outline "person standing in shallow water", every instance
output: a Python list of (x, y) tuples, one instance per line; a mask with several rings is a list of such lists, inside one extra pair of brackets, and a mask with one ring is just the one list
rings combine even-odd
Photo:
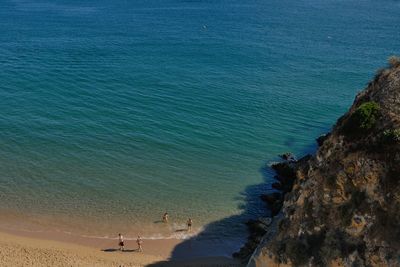
[(142, 252), (143, 251), (142, 247), (143, 241), (140, 235), (139, 235), (137, 239), (138, 251), (138, 252)]
[(167, 223), (168, 222), (169, 216), (167, 212), (165, 212), (162, 219), (164, 223)]
[(191, 231), (193, 222), (191, 218), (189, 218), (187, 222), (188, 231), (190, 232)]
[(124, 251), (124, 241), (123, 237), (120, 233), (118, 234), (119, 238), (119, 247), (121, 251)]

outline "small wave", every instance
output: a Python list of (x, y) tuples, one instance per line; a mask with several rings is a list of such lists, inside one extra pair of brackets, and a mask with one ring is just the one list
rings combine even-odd
[[(182, 228), (177, 228), (177, 230), (169, 235), (165, 235), (160, 233), (156, 233), (148, 236), (140, 236), (145, 240), (161, 240), (174, 239), (183, 240), (191, 238), (196, 236), (202, 231), (202, 227), (194, 231), (188, 232), (186, 230), (179, 230)], [(80, 235), (81, 237), (95, 239), (105, 239), (116, 240), (119, 238), (117, 237), (111, 237), (107, 235), (105, 236), (85, 235)], [(126, 240), (136, 240), (137, 237), (134, 237), (124, 236), (125, 241)]]
[[(204, 229), (201, 227), (190, 232), (188, 232), (184, 227), (183, 229), (183, 225), (173, 224), (171, 228), (171, 234), (167, 235), (159, 233), (156, 233), (149, 235), (142, 236), (142, 239), (147, 240), (163, 240), (174, 239), (183, 240), (191, 238), (196, 236)], [(96, 239), (113, 240), (117, 240), (118, 238), (117, 236), (103, 235), (105, 236), (91, 235), (87, 235), (75, 233), (68, 231), (58, 229), (52, 230), (44, 230), (21, 228), (9, 227), (5, 226), (1, 226), (1, 229), (8, 231), (16, 231), (30, 233), (44, 233), (55, 232), (60, 233), (66, 235), (83, 237), (84, 238)], [(131, 237), (125, 235), (124, 238), (126, 240), (136, 240), (137, 237)]]

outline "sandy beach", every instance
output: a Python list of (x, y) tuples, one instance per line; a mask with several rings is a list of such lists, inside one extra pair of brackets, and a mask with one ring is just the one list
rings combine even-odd
[[(150, 241), (146, 242), (148, 247), (147, 251), (140, 253), (136, 251), (136, 245), (134, 241), (127, 242), (126, 251), (122, 252), (118, 250), (115, 242), (110, 242), (110, 240), (80, 240), (74, 240), (66, 238), (63, 241), (36, 238), (35, 234), (17, 233), (10, 233), (0, 232), (0, 266), (152, 266), (156, 267), (163, 266), (200, 266), (237, 267), (242, 265), (230, 259), (222, 257), (191, 259), (183, 261), (169, 261), (169, 255), (174, 246), (180, 242), (179, 240), (166, 240)], [(53, 239), (58, 237), (52, 236)]]

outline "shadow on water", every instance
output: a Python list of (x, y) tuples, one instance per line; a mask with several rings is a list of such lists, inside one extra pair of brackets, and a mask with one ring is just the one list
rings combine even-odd
[[(189, 238), (176, 246), (173, 250), (168, 261), (158, 262), (146, 266), (148, 267), (187, 266), (191, 266), (190, 260), (195, 259), (219, 257), (231, 258), (233, 253), (239, 250), (246, 241), (248, 233), (245, 223), (251, 219), (270, 216), (270, 212), (260, 197), (261, 195), (276, 191), (271, 188), (271, 184), (277, 180), (274, 179), (275, 173), (267, 163), (260, 170), (263, 179), (263, 183), (247, 186), (243, 192), (235, 200), (242, 202), (239, 206), (241, 213), (211, 223), (205, 226), (203, 230), (197, 235)], [(233, 261), (222, 264), (217, 262), (213, 264), (206, 263), (198, 265), (203, 267), (218, 266), (242, 266), (241, 264)], [(314, 151), (317, 145), (313, 144), (303, 150), (301, 155), (305, 155)], [(277, 161), (281, 160), (277, 157), (271, 161)]]
[[(216, 257), (221, 257), (231, 258), (232, 253), (238, 251), (245, 242), (247, 238), (247, 229), (245, 224), (249, 219), (253, 219), (262, 216), (269, 216), (268, 211), (259, 196), (266, 193), (273, 191), (270, 185), (273, 181), (274, 173), (267, 165), (260, 169), (264, 182), (263, 183), (249, 186), (235, 199), (241, 202), (239, 206), (241, 213), (211, 223), (205, 226), (203, 230), (197, 235), (189, 238), (176, 246), (173, 250), (168, 261), (160, 262), (148, 265), (148, 267), (174, 266), (178, 266), (180, 262), (185, 262), (191, 259), (209, 258)], [(215, 266), (241, 266), (240, 264), (233, 262), (221, 264), (216, 262)], [(188, 229), (178, 229), (177, 232), (186, 232)], [(208, 263), (200, 266), (214, 266)]]

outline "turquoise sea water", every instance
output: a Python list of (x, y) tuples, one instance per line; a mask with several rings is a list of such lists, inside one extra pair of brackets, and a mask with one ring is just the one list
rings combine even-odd
[[(194, 220), (196, 230), (218, 220), (225, 239), (243, 237), (244, 233), (240, 222), (266, 212), (257, 195), (265, 191), (272, 176), (270, 172), (262, 169), (266, 162), (276, 160), (279, 153), (289, 151), (300, 155), (313, 149), (314, 139), (327, 130), (351, 103), (356, 92), (362, 89), (391, 54), (400, 54), (400, 3), (396, 1), (333, 1), (301, 0), (275, 1), (202, 1), (150, 0), (146, 1), (98, 0), (1, 0), (0, 8), (0, 223), (25, 227), (32, 225), (87, 235), (106, 236), (122, 231), (134, 236), (139, 230), (149, 237), (160, 238), (180, 235), (179, 229), (190, 215)], [(166, 209), (173, 222), (168, 226), (155, 223)], [(224, 218), (231, 218), (228, 225), (224, 225)]]

